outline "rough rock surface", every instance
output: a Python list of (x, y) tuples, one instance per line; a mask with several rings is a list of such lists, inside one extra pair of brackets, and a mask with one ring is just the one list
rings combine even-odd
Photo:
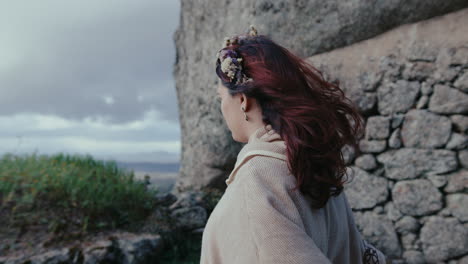
[(448, 181), (447, 186), (444, 188), (445, 192), (449, 193), (458, 192), (467, 192), (468, 190), (468, 170), (463, 169), (453, 173), (445, 175), (447, 177)]
[(362, 213), (355, 213), (355, 220), (359, 230), (362, 234), (368, 241), (384, 251), (388, 256), (397, 257), (401, 255), (401, 250), (396, 233), (391, 221), (385, 218), (384, 216), (375, 214), (370, 212), (366, 212)]
[(370, 174), (363, 170), (357, 167), (348, 167), (354, 171), (348, 174), (352, 176), (352, 181), (345, 186), (346, 195), (349, 201), (350, 206), (355, 209), (360, 209), (373, 208), (379, 203), (386, 201), (388, 194), (387, 181), (385, 178)]
[(401, 137), (405, 147), (426, 148), (438, 148), (445, 145), (448, 141), (451, 134), (452, 123), (448, 117), (436, 115), (426, 110), (411, 110), (406, 114), (401, 131)]
[(409, 82), (405, 80), (398, 80), (395, 82), (384, 82), (378, 89), (377, 95), (378, 97), (378, 106), (380, 114), (389, 115), (394, 113), (398, 113), (405, 112), (411, 108), (415, 103), (417, 96), (419, 95), (420, 83), (416, 81)]
[(85, 264), (104, 263), (117, 263), (121, 264), (142, 263), (152, 263), (156, 262), (163, 248), (163, 243), (160, 235), (154, 234), (136, 234), (123, 232), (119, 232), (109, 236), (109, 238), (68, 248), (55, 249), (33, 256), (0, 257), (0, 263), (5, 264), (35, 263), (39, 264), (60, 263), (81, 263)]
[(468, 111), (468, 95), (465, 93), (450, 87), (443, 85), (435, 85), (433, 94), (429, 103), (429, 108), (432, 112), (436, 113), (449, 114), (454, 114), (459, 113), (466, 114)]
[(464, 194), (458, 193), (456, 194), (451, 194), (446, 197), (447, 204), (447, 208), (450, 209), (451, 214), (456, 217), (459, 221), (464, 223), (468, 221), (468, 194)]
[[(230, 132), (222, 118), (219, 102), (214, 100), (217, 78), (214, 69), (216, 51), (220, 49), (223, 37), (244, 32), (250, 24), (256, 25), (260, 34), (265, 34), (285, 47), (302, 57), (309, 57), (313, 55), (349, 45), (371, 38), (400, 25), (419, 21), (458, 10), (468, 6), (466, 0), (454, 0), (449, 2), (441, 0), (402, 0), (375, 2), (371, 4), (363, 0), (341, 1), (337, 0), (321, 1), (262, 0), (258, 1), (230, 0), (212, 1), (208, 0), (194, 1), (182, 0), (179, 26), (174, 35), (176, 50), (176, 59), (173, 73), (175, 78), (181, 128), (181, 167), (178, 180), (174, 187), (178, 190), (190, 186), (198, 187), (205, 186), (225, 188), (225, 179), (233, 168), (238, 153), (243, 144), (234, 141)], [(366, 111), (372, 111), (377, 100), (375, 90), (383, 76), (380, 72), (376, 74), (371, 73), (361, 77), (369, 93), (355, 98)], [(415, 47), (413, 57), (423, 56), (432, 61), (438, 55), (430, 49), (421, 50)], [(391, 60), (383, 63), (392, 64)]]
[(397, 150), (389, 150), (377, 156), (377, 160), (382, 163), (385, 169), (387, 178), (396, 179), (396, 180), (416, 178), (424, 174), (439, 174), (452, 171), (456, 169), (458, 165), (455, 152), (443, 149), (431, 150), (411, 148), (402, 148)]
[(438, 189), (429, 181), (424, 179), (417, 179), (415, 180), (401, 181), (396, 183), (392, 190), (392, 197), (396, 206), (403, 214), (417, 216), (425, 215), (436, 212), (442, 208), (442, 195)]
[(374, 156), (370, 154), (366, 154), (359, 156), (355, 161), (355, 165), (365, 170), (372, 170), (376, 168), (377, 166), (376, 160)]
[[(311, 56), (306, 60), (323, 72), (326, 79), (340, 81), (340, 86), (359, 109), (366, 120), (366, 134), (359, 143), (362, 153), (342, 149), (346, 164), (357, 171), (357, 177), (345, 189), (363, 237), (382, 249), (384, 253), (398, 260), (394, 263), (462, 263), (468, 259), (466, 205), (468, 153), (466, 149), (467, 127), (467, 112), (468, 46), (464, 24), (468, 24), (468, 8), (416, 23), (403, 25), (360, 42), (352, 40), (353, 44), (336, 45), (336, 41), (327, 41), (329, 31), (314, 36), (318, 42), (309, 39), (319, 27), (303, 28), (307, 23), (297, 24), (303, 13), (316, 14), (321, 12), (315, 2), (299, 11), (281, 1), (273, 3), (259, 1), (251, 6), (267, 8), (247, 16), (248, 8), (232, 10), (220, 3), (209, 4), (202, 1), (204, 8), (221, 7), (226, 17), (221, 19), (217, 12), (198, 12), (189, 1), (183, 4), (183, 24), (177, 35), (178, 59), (175, 72), (180, 106), (182, 133), (182, 164), (180, 182), (196, 185), (216, 185), (224, 189), (224, 181), (232, 168), (241, 144), (233, 143), (229, 132), (221, 121), (218, 105), (210, 99), (214, 94), (216, 78), (212, 73), (214, 61), (213, 56), (221, 38), (229, 32), (240, 32), (250, 23), (259, 25), (259, 32), (273, 32), (279, 43), (303, 56)], [(349, 4), (348, 13), (360, 12), (364, 9), (355, 9), (357, 1), (337, 3), (333, 2), (322, 3), (322, 7), (336, 7)], [(230, 5), (243, 6), (246, 2), (230, 1)], [(434, 3), (425, 1), (419, 11)], [(330, 20), (315, 16), (322, 23), (330, 23)], [(278, 39), (288, 31), (288, 40)], [(202, 39), (204, 46), (193, 47)], [(412, 3), (406, 3), (400, 8), (409, 8)], [(248, 21), (244, 27), (237, 21)], [(204, 27), (205, 22), (216, 27)], [(338, 28), (342, 20), (335, 20)], [(354, 18), (344, 16), (343, 20)], [(287, 19), (288, 23), (278, 23)]]
[(421, 230), (421, 236), (422, 246), (426, 260), (430, 260), (431, 262), (442, 261), (468, 253), (468, 234), (467, 229), (454, 218), (444, 218), (437, 216), (433, 216), (425, 223)]

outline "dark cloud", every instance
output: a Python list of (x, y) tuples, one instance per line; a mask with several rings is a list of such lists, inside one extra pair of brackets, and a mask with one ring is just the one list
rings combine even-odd
[[(0, 115), (9, 115), (22, 112), (28, 112), (59, 115), (65, 118), (78, 120), (90, 116), (106, 116), (112, 123), (125, 122), (142, 118), (143, 113), (151, 108), (160, 112), (163, 119), (178, 122), (178, 113), (174, 83), (172, 79), (172, 68), (175, 61), (175, 50), (172, 36), (177, 26), (179, 17), (179, 1), (107, 1), (105, 5), (98, 6), (90, 1), (77, 6), (60, 4), (58, 0), (41, 2), (43, 9), (24, 17), (15, 19), (6, 26), (11, 38), (6, 44), (16, 56), (15, 63), (8, 67), (0, 67)], [(5, 12), (26, 12), (23, 6), (18, 5)], [(106, 104), (104, 97), (112, 97), (113, 104)]]

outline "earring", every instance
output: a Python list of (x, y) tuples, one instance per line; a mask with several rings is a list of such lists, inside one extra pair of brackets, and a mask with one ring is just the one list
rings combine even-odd
[(245, 112), (245, 110), (243, 106), (242, 108), (243, 112), (244, 110), (245, 120), (248, 121), (248, 118)]

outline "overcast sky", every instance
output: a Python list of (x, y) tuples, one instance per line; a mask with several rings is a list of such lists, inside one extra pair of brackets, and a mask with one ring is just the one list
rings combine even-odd
[(51, 154), (60, 152), (90, 154), (99, 159), (114, 159), (124, 161), (170, 162), (179, 160), (180, 150), (180, 130), (176, 95), (172, 73), (175, 56), (173, 35), (178, 25), (180, 4), (178, 0), (45, 0), (37, 1), (15, 0), (0, 0), (0, 152)]

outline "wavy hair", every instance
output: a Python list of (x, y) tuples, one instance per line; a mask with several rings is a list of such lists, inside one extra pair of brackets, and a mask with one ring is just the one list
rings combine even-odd
[(220, 60), (216, 60), (216, 74), (232, 96), (242, 92), (248, 97), (256, 99), (261, 107), (264, 122), (271, 125), (273, 129), (279, 133), (287, 147), (288, 168), (297, 181), (297, 185), (294, 190), (300, 189), (301, 193), (308, 194), (312, 199), (312, 207), (317, 208), (323, 207), (331, 196), (336, 196), (342, 192), (344, 184), (347, 180), (346, 166), (342, 151), (345, 146), (354, 148), (356, 153), (361, 153), (358, 142), (363, 134), (364, 122), (357, 108), (339, 87), (339, 82), (328, 82), (320, 71), (306, 61), (276, 43), (264, 35), (248, 36), (240, 43), (223, 48), (233, 50), (243, 58), (243, 73), (252, 78), (253, 82), (236, 85), (236, 79), (231, 80), (221, 71)]

